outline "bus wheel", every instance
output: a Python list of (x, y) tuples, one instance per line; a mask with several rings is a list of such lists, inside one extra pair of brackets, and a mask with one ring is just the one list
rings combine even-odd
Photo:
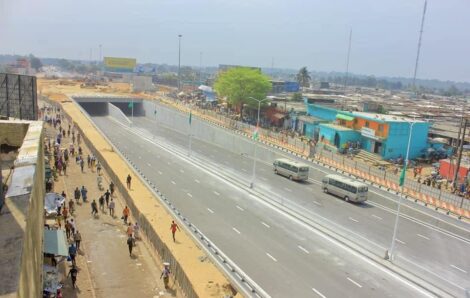
[(323, 191), (324, 193), (328, 193), (328, 189), (326, 188), (324, 188)]
[(278, 172), (276, 168), (274, 171), (275, 174), (278, 174)]
[(290, 180), (293, 180), (293, 176), (291, 174), (289, 177)]
[(344, 199), (346, 202), (349, 202), (349, 197), (347, 196), (345, 196)]

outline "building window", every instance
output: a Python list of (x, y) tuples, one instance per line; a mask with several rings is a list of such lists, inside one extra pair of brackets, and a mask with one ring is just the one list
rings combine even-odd
[(379, 124), (378, 126), (378, 130), (379, 132), (383, 132), (384, 128), (384, 125), (383, 124)]
[(366, 121), (365, 123), (365, 127), (367, 127), (368, 129), (369, 125), (369, 121)]

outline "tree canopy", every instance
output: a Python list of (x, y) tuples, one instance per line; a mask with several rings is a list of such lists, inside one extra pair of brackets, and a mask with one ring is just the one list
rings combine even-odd
[(272, 87), (268, 77), (262, 74), (259, 70), (240, 67), (233, 68), (219, 74), (214, 85), (214, 88), (219, 97), (226, 97), (229, 104), (240, 107), (240, 112), (242, 112), (244, 103), (253, 108), (258, 106), (259, 103), (249, 98), (252, 97), (261, 100), (265, 98)]
[(41, 61), (40, 59), (36, 57), (31, 54), (30, 54), (29, 58), (31, 67), (37, 71), (43, 66)]
[(296, 77), (297, 81), (301, 87), (309, 87), (310, 85), (311, 76), (310, 75), (307, 69), (307, 67), (302, 67), (299, 71)]

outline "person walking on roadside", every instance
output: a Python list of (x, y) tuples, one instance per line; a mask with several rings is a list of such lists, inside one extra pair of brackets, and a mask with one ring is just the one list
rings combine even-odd
[(98, 160), (97, 167), (97, 174), (100, 175), (101, 175), (101, 173), (102, 167), (100, 162)]
[(69, 203), (69, 209), (70, 215), (73, 215), (74, 213), (74, 201), (71, 199), (70, 198), (68, 205)]
[(132, 257), (132, 251), (134, 244), (134, 239), (131, 237), (133, 236), (129, 236), (127, 240), (127, 243), (129, 251), (129, 256)]
[(69, 247), (69, 250), (68, 250), (70, 258), (71, 259), (72, 265), (76, 265), (76, 259), (75, 261), (77, 250), (75, 246), (76, 245), (72, 243)]
[(112, 215), (113, 219), (115, 215), (114, 209), (115, 211), (115, 203), (111, 197), (111, 200), (108, 207), (109, 209), (109, 213), (111, 217)]
[(70, 222), (71, 226), (71, 233), (74, 234), (76, 230), (76, 227), (75, 222), (73, 218), (71, 218), (69, 222)]
[(62, 164), (62, 169), (64, 176), (67, 176), (66, 169), (67, 171), (67, 163), (66, 162)]
[(62, 211), (62, 215), (65, 221), (67, 220), (69, 212), (69, 210), (65, 204), (65, 201), (64, 203), (63, 209)]
[(75, 241), (75, 246), (76, 244), (77, 251), (80, 251), (80, 245), (82, 238), (82, 237), (79, 231), (77, 230), (73, 236), (73, 240)]
[(136, 222), (133, 227), (134, 237), (134, 239), (140, 239), (140, 237), (139, 230), (140, 232), (140, 227), (137, 222)]
[(89, 169), (91, 166), (91, 159), (90, 155), (87, 155), (87, 165)]
[(111, 180), (110, 186), (109, 184), (109, 188), (111, 195), (112, 198), (114, 195), (115, 190), (115, 186), (113, 182)]
[(81, 194), (80, 190), (77, 186), (76, 189), (74, 191), (74, 197), (78, 204)]
[(96, 215), (98, 214), (98, 210), (96, 200), (93, 200), (91, 204), (92, 211), (91, 213), (92, 215)]
[(168, 262), (164, 262), (164, 267), (161, 275), (160, 278), (161, 280), (163, 276), (163, 278), (165, 289), (168, 289), (169, 287), (169, 277), (171, 273), (170, 268), (169, 269), (170, 264)]
[(84, 173), (84, 162), (82, 157), (80, 156), (79, 155), (80, 160), (79, 161), (81, 169), (81, 172)]
[(76, 288), (76, 282), (78, 274), (77, 266), (73, 265), (68, 274), (67, 277), (70, 276), (71, 276), (71, 279), (73, 288)]
[(67, 241), (70, 237), (71, 235), (71, 226), (70, 222), (66, 220), (65, 223), (65, 227), (66, 237)]
[(86, 186), (82, 186), (81, 190), (81, 194), (83, 202), (86, 202), (87, 200), (87, 194), (88, 190), (84, 187)]
[(126, 205), (125, 208), (123, 210), (123, 215), (122, 220), (123, 218), (124, 224), (128, 225), (127, 224), (127, 221), (130, 214), (130, 211), (128, 207)]
[(126, 179), (127, 188), (130, 190), (131, 188), (131, 182), (132, 178), (129, 173)]
[(110, 190), (107, 190), (104, 195), (105, 197), (106, 205), (107, 209), (109, 207), (109, 203), (110, 195), (111, 195), (109, 191)]
[(99, 205), (100, 209), (103, 213), (105, 212), (104, 207), (105, 200), (103, 194), (101, 197), (100, 195), (99, 201)]
[(172, 233), (173, 240), (174, 242), (176, 241), (175, 238), (175, 234), (177, 230), (180, 231), (180, 230), (177, 224), (173, 221), (172, 222), (172, 223), (170, 227), (170, 229)]
[(128, 237), (133, 237), (134, 230), (132, 225), (130, 221), (128, 224), (128, 225), (126, 233)]

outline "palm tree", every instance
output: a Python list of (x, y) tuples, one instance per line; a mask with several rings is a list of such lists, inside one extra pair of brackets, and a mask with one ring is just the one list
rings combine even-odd
[(299, 71), (296, 77), (297, 81), (301, 87), (309, 87), (311, 78), (307, 69), (307, 67), (302, 67)]

